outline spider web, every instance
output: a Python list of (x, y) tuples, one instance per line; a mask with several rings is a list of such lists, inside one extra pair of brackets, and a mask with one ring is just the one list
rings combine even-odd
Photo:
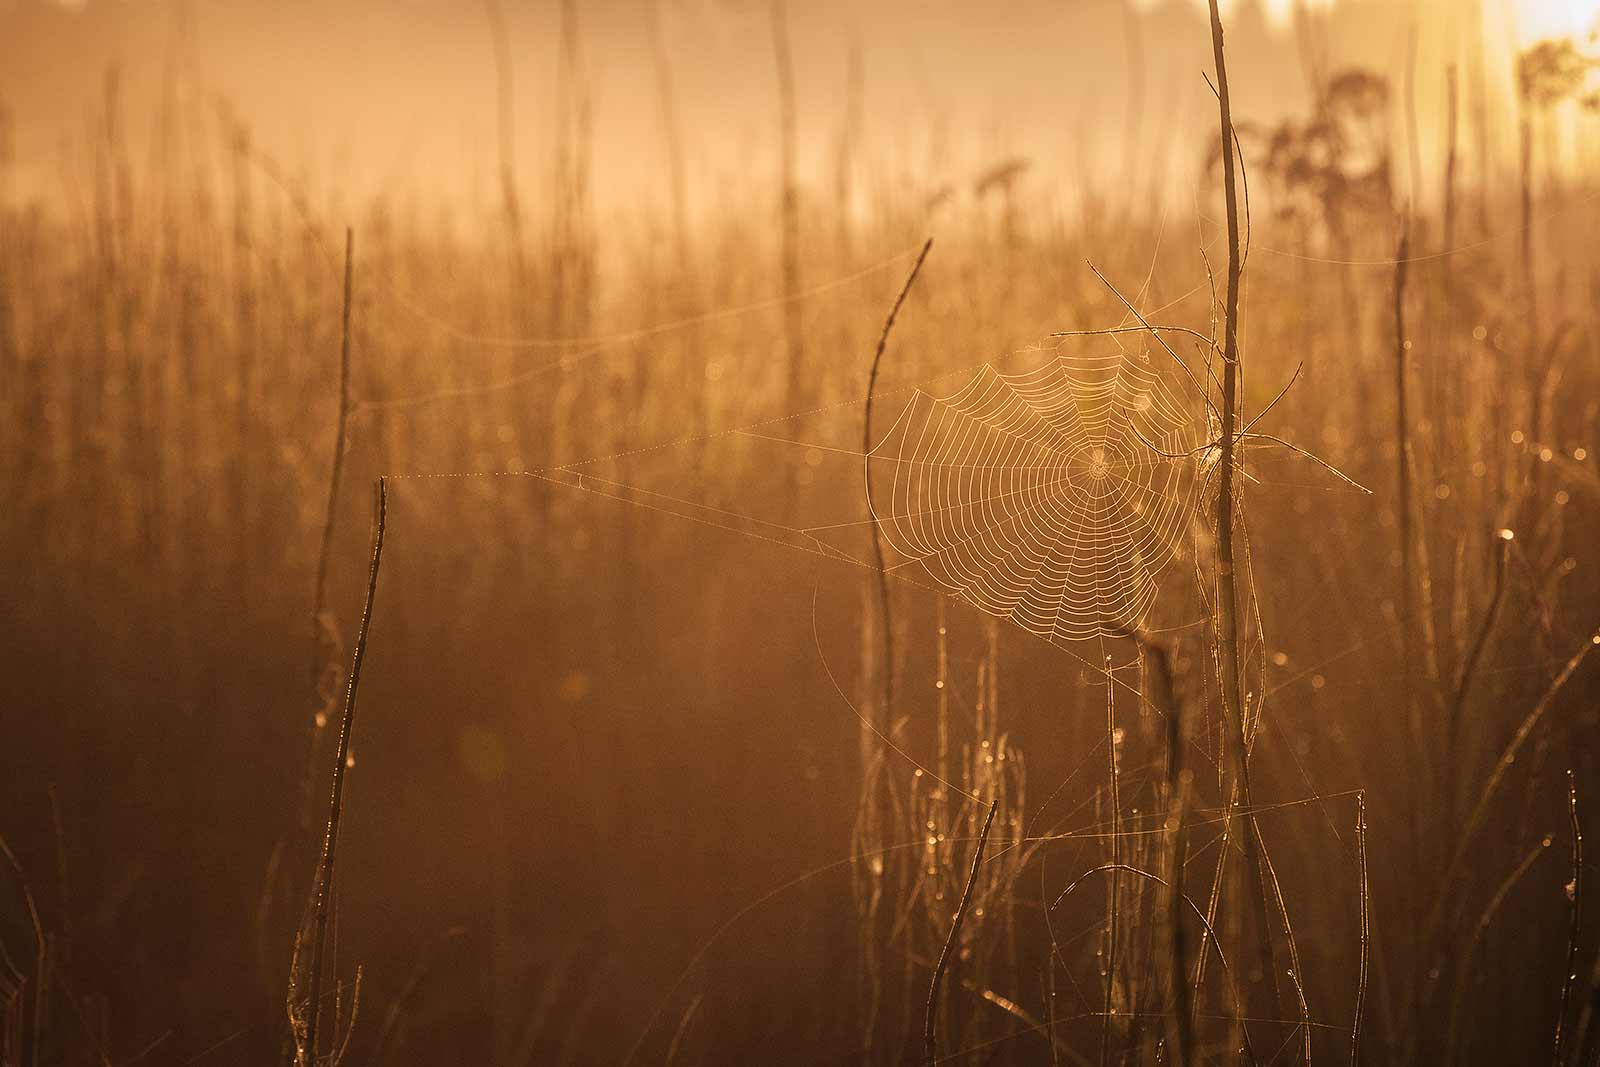
[(1148, 356), (1125, 352), (1068, 356), (1059, 346), (1039, 368), (1009, 375), (985, 364), (964, 388), (945, 398), (917, 391), (886, 436), (866, 457), (868, 505), (899, 559), (892, 568), (915, 565), (963, 600), (1045, 637), (1070, 642), (1147, 624), (1162, 570), (1178, 554), (1199, 494), (1199, 464), (1194, 457), (1205, 421), (1153, 367)]

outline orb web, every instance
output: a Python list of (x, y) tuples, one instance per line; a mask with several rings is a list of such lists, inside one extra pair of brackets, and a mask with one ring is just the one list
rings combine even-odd
[(1203, 442), (1204, 415), (1184, 398), (1195, 391), (1165, 380), (1147, 356), (1126, 352), (1068, 355), (1057, 349), (1039, 368), (1010, 375), (987, 364), (955, 395), (937, 398), (919, 390), (867, 460), (868, 504), (903, 566), (918, 565), (935, 581), (984, 611), (1011, 619), (1031, 632), (1054, 639), (1080, 640), (1148, 624), (1162, 571), (1181, 550), (1199, 492), (1195, 451)]

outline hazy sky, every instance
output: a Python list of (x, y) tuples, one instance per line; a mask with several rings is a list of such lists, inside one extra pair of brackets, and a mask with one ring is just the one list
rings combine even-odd
[[(137, 148), (156, 126), (162, 84), (173, 84), (193, 115), (225, 99), (264, 150), (316, 188), (338, 186), (357, 199), (382, 189), (487, 199), (495, 171), (495, 65), (485, 6), (476, 0), (189, 0), (89, 0), (84, 5), (0, 0), (0, 96), (13, 118), (14, 194), (48, 194), (59, 187), (64, 147), (83, 138), (110, 70), (117, 70), (128, 133)], [(1034, 161), (1031, 183), (1071, 184), (1087, 174), (1119, 179), (1127, 163), (1148, 174), (1164, 159), (1191, 171), (1209, 119), (1209, 44), (1200, 7), (1187, 0), (1031, 0), (1002, 5), (948, 0), (790, 2), (804, 173), (821, 178), (845, 118), (851, 50), (861, 54), (863, 170), (962, 184), (985, 166), (1015, 153)], [(577, 4), (585, 75), (594, 111), (594, 192), (601, 213), (631, 212), (663, 195), (664, 139), (646, 16), (655, 1), (678, 101), (691, 186), (701, 194), (770, 186), (777, 145), (771, 5), (763, 0), (590, 0)], [(1315, 35), (1334, 67), (1357, 62), (1396, 72), (1403, 68), (1412, 22), (1418, 23), (1418, 110), (1430, 116), (1460, 32), (1452, 15), (1466, 5), (1439, 0), (1344, 1)], [(1274, 118), (1305, 106), (1301, 56), (1281, 1), (1238, 1), (1228, 11), (1237, 109), (1246, 117)], [(544, 174), (556, 108), (559, 3), (504, 0), (514, 70), (518, 167), (530, 183)], [(1485, 0), (1492, 42), (1589, 24), (1598, 0)]]

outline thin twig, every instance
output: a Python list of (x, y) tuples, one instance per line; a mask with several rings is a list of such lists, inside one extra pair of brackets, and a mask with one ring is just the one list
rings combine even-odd
[[(1414, 548), (1412, 537), (1411, 479), (1406, 354), (1408, 347), (1404, 309), (1409, 248), (1409, 225), (1404, 225), (1397, 246), (1393, 296), (1395, 359), (1398, 527), (1401, 566), (1399, 593), (1404, 712), (1412, 733), (1411, 748), (1421, 760), (1424, 741), (1415, 696), (1412, 641), (1413, 614)], [(1412, 780), (1420, 785), (1421, 775), (1415, 773)]]
[[(876, 744), (863, 736), (863, 781), (858, 819), (866, 828), (870, 847), (881, 847), (888, 838), (892, 822), (879, 793), (890, 780), (884, 772), (884, 739), (892, 729), (895, 674), (893, 616), (880, 521), (871, 503), (871, 457), (873, 449), (873, 419), (876, 383), (893, 326), (932, 246), (932, 237), (926, 239), (885, 320), (870, 367), (865, 400), (862, 452), (863, 460), (863, 487), (869, 511), (880, 628), (881, 705), (875, 710), (868, 706), (863, 721), (869, 731), (877, 736)], [(882, 888), (881, 865), (868, 894), (865, 919), (867, 944), (862, 947), (866, 981), (871, 984), (866, 1029), (869, 1043), (875, 1036), (879, 992), (875, 976), (879, 924), (877, 916)]]
[[(37, 1066), (42, 1041), (44, 1002), (48, 976), (49, 946), (31, 886), (24, 869), (4, 838), (0, 836), (0, 854), (10, 868), (23, 899), (35, 945), (32, 998), (33, 1002), (30, 1063)], [(25, 1008), (29, 977), (18, 968), (7, 953), (3, 957), (7, 967), (17, 976), (12, 987), (18, 1010), (24, 1013), (16, 1023), (14, 1035), (18, 1042), (18, 1053), (24, 1043)], [(7, 1051), (10, 1043), (0, 1042), (0, 1054)]]
[(1303, 370), (1304, 360), (1298, 362), (1289, 380), (1279, 391), (1267, 405), (1250, 420), (1241, 431), (1241, 435), (1248, 433), (1269, 414), (1288, 393), (1296, 383)]
[(676, 1061), (679, 1051), (700, 1006), (703, 999), (703, 993), (697, 993), (693, 998), (682, 1016), (669, 1044), (664, 1062), (664, 1067), (670, 1067)]
[(1106, 976), (1101, 1030), (1100, 1067), (1106, 1067), (1109, 1061), (1111, 1031), (1115, 1008), (1114, 1002), (1118, 943), (1118, 911), (1119, 879), (1115, 869), (1120, 865), (1119, 816), (1120, 802), (1115, 710), (1115, 688), (1112, 684), (1112, 659), (1107, 654), (1103, 662), (1107, 679), (1106, 698), (1106, 717), (1110, 818), (1110, 871), (1108, 875)]
[[(1500, 755), (1473, 808), (1457, 836), (1453, 855), (1438, 883), (1441, 887), (1452, 884), (1467, 856), (1471, 854), (1473, 841), (1486, 819), (1490, 805), (1504, 778), (1514, 764), (1521, 749), (1557, 696), (1587, 657), (1600, 643), (1600, 632), (1584, 641), (1548, 686), (1539, 700), (1523, 721)], [(1422, 944), (1437, 945), (1435, 938), (1442, 938), (1445, 931), (1446, 906), (1451, 902), (1451, 894), (1439, 893), (1423, 929)]]
[(346, 227), (346, 234), (337, 417), (326, 508), (320, 544), (311, 615), (310, 693), (316, 704), (303, 785), (300, 820), (302, 829), (309, 830), (314, 818), (316, 769), (329, 712), (336, 696), (337, 675), (330, 671), (324, 688), (325, 673), (337, 655), (337, 638), (327, 606), (327, 583), (347, 441), (347, 426), (350, 413), (351, 320), (353, 297), (353, 229)]
[[(872, 418), (874, 407), (874, 393), (882, 358), (898, 314), (916, 279), (931, 248), (932, 240), (929, 236), (922, 247), (886, 318), (870, 368), (865, 403), (862, 450), (864, 477), (870, 483), (870, 459), (873, 447), (872, 436)], [(885, 725), (889, 722), (893, 703), (893, 668), (889, 589), (883, 549), (881, 525), (875, 511), (871, 511), (872, 540), (879, 588), (881, 620), (883, 628), (884, 681), (882, 714)]]
[(952, 924), (951, 932), (941, 951), (930, 986), (924, 1023), (925, 1053), (927, 1067), (933, 1067), (937, 1060), (936, 1019), (940, 987), (949, 962), (953, 947), (958, 943), (960, 931), (976, 884), (985, 846), (997, 808), (998, 800), (991, 800), (977, 843), (970, 872)]
[(1170, 646), (1139, 632), (1128, 632), (1153, 668), (1153, 689), (1164, 696), (1166, 724), (1166, 769), (1167, 811), (1165, 828), (1170, 844), (1167, 864), (1169, 887), (1166, 907), (1169, 939), (1172, 1021), (1178, 1056), (1176, 1062), (1181, 1067), (1195, 1063), (1191, 998), (1188, 984), (1187, 942), (1181, 916), (1186, 858), (1186, 808), (1189, 773), (1183, 769), (1184, 719), (1182, 706), (1177, 694)]
[(1481, 914), (1461, 958), (1450, 1011), (1444, 1063), (1458, 1063), (1455, 1053), (1462, 1019), (1462, 1012), (1469, 979), (1478, 972), (1473, 969), (1472, 962), (1483, 936), (1490, 927), (1496, 914), (1516, 885), (1550, 845), (1549, 837), (1536, 845), (1502, 882)]
[[(1303, 971), (1302, 963), (1283, 891), (1268, 852), (1263, 847), (1261, 857), (1265, 872), (1271, 883), (1275, 902), (1282, 920), (1291, 967), (1288, 973), (1295, 987), (1300, 1015), (1299, 1027), (1302, 1039), (1303, 1061), (1306, 1067), (1310, 1067), (1312, 1055), (1312, 1027), (1309, 1010), (1301, 978)], [(1294, 1039), (1292, 1031), (1288, 1040)]]
[(379, 478), (377, 484), (377, 502), (376, 519), (366, 596), (355, 646), (338, 741), (328, 819), (314, 899), (313, 937), (309, 979), (309, 1001), (302, 1063), (307, 1067), (314, 1067), (325, 947), (329, 913), (329, 899), (334, 870), (346, 772), (360, 678), (377, 586), (384, 540), (387, 498), (386, 479)]
[[(1312, 452), (1274, 435), (1255, 433), (1242, 430), (1233, 435), (1233, 441), (1263, 441), (1280, 446), (1317, 464), (1353, 489), (1368, 495), (1373, 495), (1372, 490), (1358, 482)], [(1177, 453), (1164, 450), (1147, 438), (1134, 425), (1133, 432), (1149, 450), (1170, 459), (1182, 459), (1219, 449), (1221, 442), (1221, 437), (1197, 446), (1185, 452)]]
[(380, 1067), (386, 1060), (391, 1041), (405, 1012), (416, 992), (436, 964), (439, 947), (445, 942), (466, 934), (466, 927), (451, 927), (433, 938), (424, 946), (410, 974), (387, 1008), (384, 1020), (369, 1061), (375, 1067)]
[(314, 590), (312, 623), (313, 631), (312, 681), (314, 691), (323, 667), (320, 652), (323, 613), (326, 606), (326, 584), (331, 554), (337, 502), (341, 483), (347, 436), (347, 421), (351, 406), (349, 399), (350, 367), (350, 333), (353, 284), (353, 229), (346, 228), (343, 302), (336, 430), (326, 510)]
[(1360, 936), (1357, 986), (1351, 1033), (1350, 1059), (1351, 1067), (1357, 1067), (1360, 1057), (1360, 1042), (1366, 994), (1370, 952), (1370, 898), (1368, 878), (1366, 839), (1365, 792), (1357, 793), (1356, 839), (1360, 904)]
[(784, 331), (787, 359), (785, 386), (786, 410), (801, 410), (800, 398), (804, 380), (801, 310), (793, 298), (800, 288), (799, 217), (799, 194), (796, 173), (797, 148), (795, 82), (788, 27), (787, 0), (772, 0), (771, 21), (779, 100), (780, 168), (780, 192), (779, 215), (781, 246), (780, 264), (784, 297)]
[[(1226, 980), (1230, 998), (1234, 1007), (1234, 1021), (1239, 1025), (1242, 1043), (1246, 1054), (1245, 1062), (1254, 1063), (1246, 1016), (1241, 993), (1210, 918), (1188, 894), (1182, 894), (1180, 898), (1197, 917), (1206, 936), (1202, 943), (1203, 952), (1207, 946), (1215, 952)], [(1129, 864), (1100, 865), (1086, 872), (1066, 887), (1049, 906), (1048, 911), (1053, 911), (1085, 881), (1093, 875), (1114, 870), (1149, 880), (1164, 888), (1170, 888), (1169, 882), (1146, 870)], [(1059, 956), (1058, 951), (1052, 958)]]
[(1497, 619), (1504, 592), (1507, 564), (1513, 536), (1511, 530), (1503, 529), (1497, 532), (1494, 587), (1484, 617), (1462, 666), (1460, 675), (1454, 689), (1446, 723), (1447, 734), (1444, 763), (1446, 779), (1444, 801), (1446, 813), (1453, 830), (1459, 803), (1457, 778), (1459, 758), (1460, 728), (1466, 701), (1475, 672)]
[[(1149, 333), (1156, 335), (1165, 332), (1187, 335), (1208, 345), (1214, 344), (1214, 340), (1203, 333), (1191, 328), (1179, 326), (1141, 323), (1137, 326), (1123, 326), (1093, 329), (1054, 331), (1048, 336), (1061, 338), (1095, 336), (1112, 336), (1130, 333)], [(1121, 295), (1113, 289), (1113, 293), (1121, 299)], [(1091, 263), (1091, 269), (1099, 273)]]
[(1566, 1035), (1565, 1023), (1572, 997), (1573, 987), (1576, 978), (1577, 956), (1582, 923), (1583, 845), (1574, 772), (1569, 768), (1567, 772), (1569, 791), (1568, 803), (1570, 826), (1572, 837), (1572, 879), (1567, 888), (1571, 902), (1568, 948), (1555, 1035), (1553, 1067), (1562, 1067), (1564, 1061), (1563, 1054)]
[[(1394, 354), (1397, 536), (1399, 541), (1398, 606), (1401, 717), (1407, 732), (1406, 781), (1408, 821), (1410, 877), (1414, 882), (1424, 869), (1423, 844), (1425, 833), (1422, 798), (1427, 794), (1429, 774), (1421, 714), (1417, 700), (1413, 642), (1414, 610), (1414, 546), (1412, 532), (1412, 503), (1406, 351), (1409, 344), (1406, 336), (1405, 301), (1409, 251), (1409, 222), (1402, 221), (1395, 259), (1392, 295), (1393, 350)], [(1418, 954), (1412, 963), (1411, 982), (1413, 1013), (1420, 1024), (1423, 954)], [(1423, 903), (1418, 893), (1409, 899), (1409, 922), (1415, 927), (1421, 922)]]
[(1248, 872), (1252, 879), (1252, 902), (1258, 937), (1259, 964), (1267, 980), (1274, 1011), (1281, 1015), (1272, 933), (1267, 916), (1259, 831), (1252, 813), (1247, 743), (1244, 725), (1234, 542), (1236, 450), (1235, 440), (1238, 412), (1239, 347), (1238, 343), (1240, 288), (1243, 263), (1240, 250), (1239, 207), (1235, 176), (1235, 144), (1224, 50), (1224, 33), (1217, 0), (1209, 0), (1209, 8), (1222, 146), (1224, 190), (1229, 252), (1223, 327), (1223, 373), (1220, 480), (1217, 508), (1217, 567), (1223, 704), (1227, 722), (1238, 801), (1243, 807), (1243, 843)]
[[(1092, 261), (1087, 263), (1093, 273), (1139, 322), (1142, 329), (1150, 333), (1185, 373), (1200, 395), (1211, 413), (1215, 413), (1215, 407), (1206, 389), (1182, 359), (1161, 335), (1161, 330), (1172, 330), (1168, 327), (1154, 328), (1137, 309), (1105, 276)], [(1215, 348), (1215, 341), (1205, 338), (1209, 346)], [(1176, 332), (1184, 332), (1200, 336), (1190, 329)]]
[(1498, 760), (1457, 841), (1458, 859), (1470, 851), (1471, 842), (1486, 817), (1490, 803), (1500, 784), (1514, 763), (1522, 746), (1581, 663), (1600, 642), (1600, 634), (1595, 634), (1585, 641), (1571, 657), (1524, 720)]

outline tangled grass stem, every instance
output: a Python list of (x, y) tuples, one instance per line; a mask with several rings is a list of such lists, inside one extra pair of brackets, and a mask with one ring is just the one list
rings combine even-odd
[(328, 820), (314, 896), (313, 937), (309, 971), (309, 993), (304, 1044), (297, 1057), (299, 1063), (307, 1067), (315, 1066), (324, 954), (326, 946), (330, 896), (347, 766), (359, 684), (376, 592), (384, 542), (387, 496), (386, 479), (378, 478), (376, 492), (376, 517), (366, 596), (355, 647), (342, 717), (334, 769)]
[(991, 800), (977, 842), (969, 875), (953, 921), (951, 931), (941, 951), (930, 986), (925, 1016), (924, 1029), (926, 1064), (931, 1067), (937, 1062), (936, 1021), (940, 988), (949, 963), (953, 948), (958, 944), (960, 933), (976, 884), (986, 843), (997, 810), (998, 800)]

